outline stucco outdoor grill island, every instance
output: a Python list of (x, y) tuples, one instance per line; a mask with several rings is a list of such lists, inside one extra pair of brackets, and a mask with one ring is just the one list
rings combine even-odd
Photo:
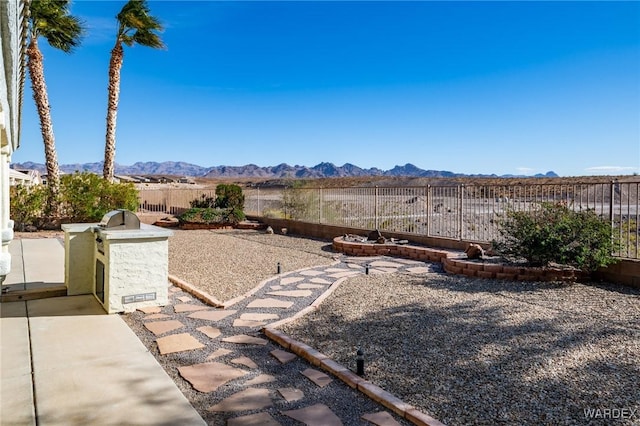
[(135, 213), (125, 210), (115, 210), (105, 214), (99, 224), (67, 224), (62, 226), (65, 233), (65, 283), (68, 295), (93, 294), (108, 313), (130, 312), (142, 307), (166, 305), (168, 300), (168, 238), (173, 232), (163, 228), (141, 223)]

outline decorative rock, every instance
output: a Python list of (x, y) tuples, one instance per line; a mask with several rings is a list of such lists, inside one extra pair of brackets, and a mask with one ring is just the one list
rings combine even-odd
[(178, 370), (180, 374), (185, 380), (189, 381), (194, 388), (201, 392), (210, 392), (214, 391), (224, 384), (230, 381), (248, 374), (246, 371), (217, 362), (207, 362), (209, 363), (195, 364), (195, 365), (179, 367)]
[(184, 303), (187, 303), (192, 301), (192, 298), (188, 296), (180, 296), (182, 297), (178, 297), (177, 299)]
[(469, 244), (469, 245), (465, 251), (466, 254), (469, 259), (480, 259), (484, 257), (484, 251), (480, 245), (476, 244)]
[(274, 234), (273, 228), (270, 226), (268, 226), (265, 231), (268, 234)]

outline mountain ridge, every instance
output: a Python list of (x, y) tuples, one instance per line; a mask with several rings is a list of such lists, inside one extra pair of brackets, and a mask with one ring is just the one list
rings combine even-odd
[[(168, 161), (164, 162), (137, 162), (132, 165), (115, 164), (115, 175), (166, 175), (213, 178), (298, 178), (296, 179), (371, 176), (404, 177), (533, 177), (559, 177), (553, 170), (544, 174), (526, 175), (467, 174), (441, 170), (424, 170), (410, 163), (401, 166), (397, 165), (391, 169), (385, 170), (373, 167), (365, 169), (350, 163), (339, 166), (329, 162), (322, 162), (312, 167), (282, 163), (275, 166), (260, 166), (253, 164), (247, 164), (243, 166), (229, 166), (225, 165), (205, 167), (185, 162)], [(83, 172), (83, 171), (102, 174), (103, 166), (102, 161), (92, 163), (81, 163), (60, 165), (60, 170), (65, 173)], [(46, 169), (44, 164), (27, 161), (23, 163), (12, 163), (12, 168), (22, 170), (36, 170), (46, 174)]]

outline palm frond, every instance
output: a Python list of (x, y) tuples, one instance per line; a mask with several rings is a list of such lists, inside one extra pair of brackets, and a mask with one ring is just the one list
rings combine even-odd
[(52, 47), (56, 48), (68, 53), (80, 44), (81, 40), (85, 33), (85, 29), (84, 22), (78, 18), (71, 15), (69, 10), (70, 0), (35, 0), (30, 3), (30, 21), (31, 37), (36, 37), (43, 36)]

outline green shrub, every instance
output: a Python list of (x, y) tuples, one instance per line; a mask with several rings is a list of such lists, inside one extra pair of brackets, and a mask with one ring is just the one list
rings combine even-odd
[(61, 176), (60, 197), (62, 214), (73, 222), (92, 222), (99, 221), (105, 213), (115, 209), (124, 209), (136, 211), (138, 207), (138, 193), (133, 184), (129, 183), (112, 183), (95, 174), (86, 172), (77, 173)]
[(244, 208), (244, 203), (245, 199), (240, 186), (233, 184), (221, 184), (216, 186), (216, 194), (215, 207), (220, 208), (238, 209), (242, 211)]
[(189, 222), (193, 223), (214, 224), (236, 224), (246, 218), (243, 210), (245, 198), (243, 194), (240, 186), (233, 184), (221, 184), (216, 186), (216, 198), (208, 197), (204, 194), (199, 198), (190, 201), (191, 209), (178, 216), (178, 220), (182, 223)]
[(245, 218), (244, 214), (242, 210), (225, 208), (226, 209), (218, 208), (192, 208), (180, 214), (177, 218), (180, 223), (222, 224), (236, 224)]
[(48, 187), (41, 185), (28, 186), (20, 185), (10, 187), (10, 216), (15, 222), (15, 229), (19, 231), (23, 231), (27, 225), (33, 225), (36, 220), (44, 215), (47, 205), (46, 201), (48, 197)]
[(511, 260), (525, 259), (531, 266), (545, 266), (552, 262), (575, 267), (589, 272), (617, 261), (611, 256), (617, 245), (613, 242), (611, 226), (592, 210), (575, 211), (560, 203), (542, 203), (540, 210), (528, 212), (508, 211), (506, 218), (499, 223), (501, 239), (493, 242), (495, 252)]
[(193, 208), (214, 208), (216, 203), (216, 199), (212, 197), (207, 197), (206, 194), (202, 194), (200, 198), (197, 198), (191, 201), (190, 202), (190, 206)]

